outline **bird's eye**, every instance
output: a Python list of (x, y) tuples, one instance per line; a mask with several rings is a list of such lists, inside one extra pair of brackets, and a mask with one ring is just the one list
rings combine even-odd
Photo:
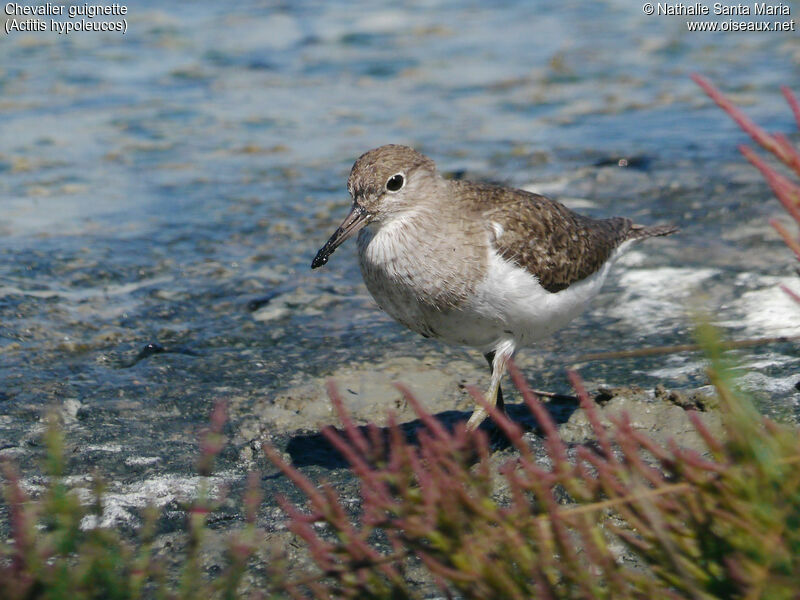
[(404, 186), (405, 180), (404, 176), (402, 174), (398, 173), (389, 178), (386, 183), (386, 189), (391, 192), (395, 192), (399, 190)]

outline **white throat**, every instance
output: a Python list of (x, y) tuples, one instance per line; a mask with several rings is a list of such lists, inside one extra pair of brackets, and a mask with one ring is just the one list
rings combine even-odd
[(357, 243), (361, 260), (365, 260), (374, 265), (385, 267), (396, 262), (399, 256), (403, 256), (409, 251), (418, 247), (418, 240), (417, 236), (421, 230), (419, 222), (422, 211), (418, 210), (413, 210), (402, 213), (382, 223), (372, 223), (363, 229), (359, 234)]

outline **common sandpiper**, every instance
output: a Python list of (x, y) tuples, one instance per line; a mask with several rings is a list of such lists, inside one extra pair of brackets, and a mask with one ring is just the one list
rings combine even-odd
[[(491, 366), (491, 383), (485, 399), (490, 406), (504, 407), (500, 381), (508, 360), (518, 349), (544, 339), (576, 318), (599, 292), (613, 263), (631, 244), (647, 238), (672, 234), (678, 229), (670, 225), (642, 226), (625, 217), (594, 219), (576, 213), (560, 203), (534, 193), (508, 187), (443, 178), (433, 160), (405, 145), (385, 145), (362, 154), (351, 169), (347, 185), (353, 204), (349, 214), (313, 259), (312, 268), (323, 266), (337, 247), (356, 233), (360, 266), (365, 284), (379, 306), (401, 324), (424, 336), (479, 349)], [(475, 430), (488, 414), (482, 406), (476, 407), (466, 426)]]

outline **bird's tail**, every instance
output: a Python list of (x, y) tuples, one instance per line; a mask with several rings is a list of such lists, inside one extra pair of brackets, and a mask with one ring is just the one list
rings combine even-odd
[(671, 225), (666, 225), (646, 226), (634, 224), (629, 231), (627, 238), (629, 240), (635, 240), (661, 236), (665, 236), (670, 235), (679, 231), (678, 227)]

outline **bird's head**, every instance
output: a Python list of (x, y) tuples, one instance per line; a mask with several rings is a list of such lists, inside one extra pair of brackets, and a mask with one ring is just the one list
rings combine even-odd
[(335, 232), (317, 254), (312, 263), (312, 269), (324, 265), (337, 247), (371, 222), (380, 223), (413, 211), (422, 188), (440, 180), (432, 160), (409, 147), (400, 145), (386, 145), (369, 151), (358, 158), (351, 170), (347, 186), (353, 202), (350, 212)]

